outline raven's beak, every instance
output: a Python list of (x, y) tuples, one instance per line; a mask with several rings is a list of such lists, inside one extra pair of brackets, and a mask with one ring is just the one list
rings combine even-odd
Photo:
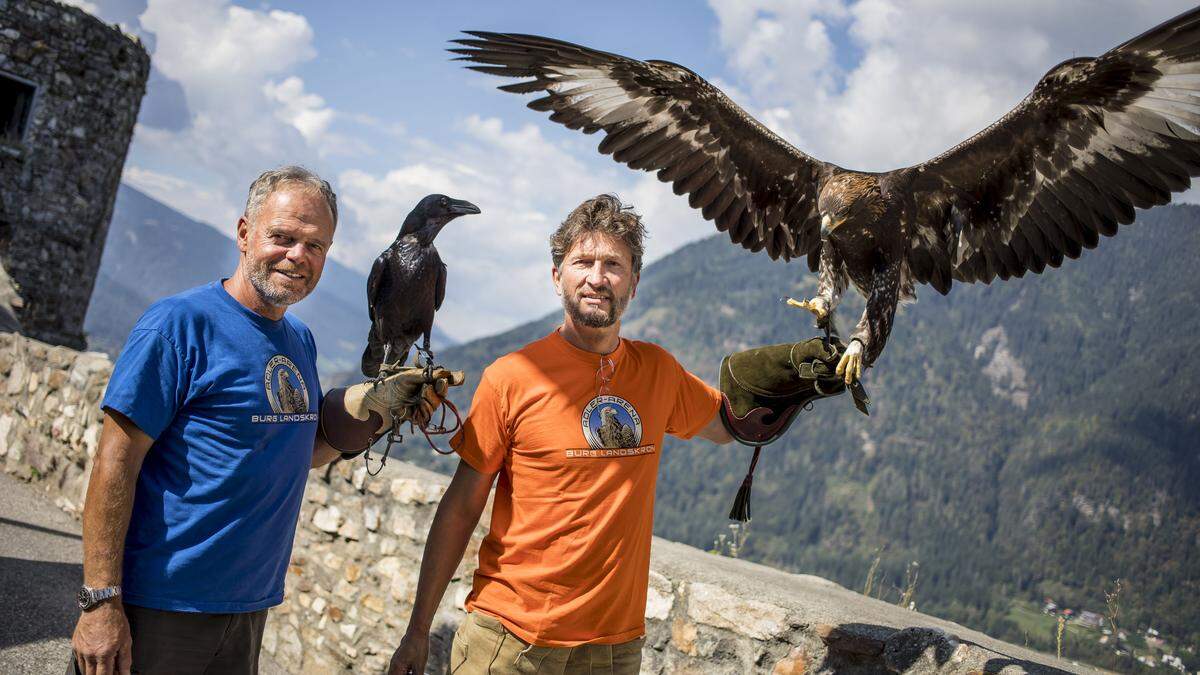
[(476, 205), (464, 200), (450, 199), (449, 212), (457, 216), (482, 213)]

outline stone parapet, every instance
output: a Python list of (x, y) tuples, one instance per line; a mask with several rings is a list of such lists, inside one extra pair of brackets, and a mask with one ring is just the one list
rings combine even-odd
[(7, 472), (44, 487), (60, 507), (73, 514), (80, 514), (90, 469), (90, 461), (98, 446), (101, 427), (100, 401), (112, 371), (112, 363), (106, 355), (93, 352), (80, 352), (64, 347), (51, 345), (14, 333), (0, 333), (0, 465)]

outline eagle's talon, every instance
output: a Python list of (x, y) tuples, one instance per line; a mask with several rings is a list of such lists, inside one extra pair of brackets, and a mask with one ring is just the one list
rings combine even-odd
[(836, 368), (836, 374), (844, 379), (844, 382), (847, 386), (860, 379), (863, 365), (862, 353), (863, 349), (861, 342), (853, 339), (841, 357)]
[(788, 297), (785, 302), (790, 306), (806, 310), (814, 314), (818, 322), (824, 321), (829, 314), (829, 310), (823, 299), (818, 297), (810, 300), (801, 301)]

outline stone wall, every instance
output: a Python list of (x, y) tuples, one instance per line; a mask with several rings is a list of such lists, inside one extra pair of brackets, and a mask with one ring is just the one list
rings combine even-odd
[(22, 136), (11, 140), (0, 133), (0, 262), (14, 283), (18, 295), (5, 300), (19, 317), (23, 332), (48, 342), (82, 348), (85, 344), (82, 327), (102, 253), (121, 172), (149, 73), (149, 58), (141, 43), (79, 9), (48, 0), (0, 0), (0, 77), (35, 87), (27, 128)]
[(65, 347), (51, 345), (13, 333), (0, 333), (0, 463), (6, 472), (44, 487), (63, 510), (80, 515), (92, 457), (98, 445), (101, 425), (100, 401), (112, 369), (112, 363), (106, 355), (92, 352), (79, 352)]
[[(999, 673), (1082, 671), (1087, 669), (991, 639), (955, 624), (874, 600), (817, 577), (788, 573), (658, 539), (653, 544), (643, 673), (768, 673), (782, 675), (814, 672)], [(286, 602), (271, 612), (263, 640), (265, 673), (383, 672), (404, 629), (414, 596), (425, 537), (449, 478), (392, 460), (378, 476), (370, 477), (361, 460), (314, 471), (309, 478), (286, 582)], [(42, 486), (65, 509), (78, 515), (100, 429), (98, 404), (112, 367), (106, 356), (47, 345), (12, 333), (0, 333), (0, 459), (6, 471)], [(444, 672), (452, 634), (460, 621), (484, 527), (480, 525), (440, 607), (434, 624), (429, 672)]]

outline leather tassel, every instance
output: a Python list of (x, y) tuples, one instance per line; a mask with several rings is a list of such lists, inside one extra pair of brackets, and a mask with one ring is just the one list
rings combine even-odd
[(760, 453), (762, 446), (755, 446), (754, 454), (747, 474), (736, 495), (729, 517), (732, 520), (745, 523), (751, 520), (750, 500), (752, 487), (753, 475)]

